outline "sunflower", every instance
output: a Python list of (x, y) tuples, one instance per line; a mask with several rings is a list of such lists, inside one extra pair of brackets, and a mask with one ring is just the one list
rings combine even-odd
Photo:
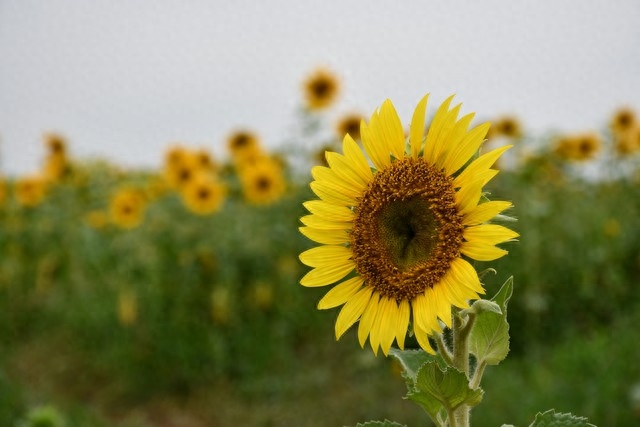
[(494, 125), (494, 129), (495, 135), (503, 136), (507, 138), (516, 139), (522, 137), (522, 126), (519, 120), (514, 116), (507, 115), (499, 118)]
[(307, 108), (310, 110), (321, 110), (330, 106), (338, 96), (340, 87), (340, 83), (336, 75), (332, 72), (323, 68), (319, 68), (309, 75), (304, 82), (304, 92)]
[(244, 196), (248, 202), (257, 205), (268, 205), (280, 199), (284, 194), (286, 187), (286, 183), (280, 166), (274, 161), (268, 157), (264, 157), (257, 161), (250, 167), (240, 169), (240, 179)]
[(197, 158), (190, 152), (184, 149), (179, 156), (176, 156), (173, 160), (165, 162), (164, 173), (167, 184), (174, 189), (183, 189), (187, 184), (193, 180), (200, 168)]
[(62, 135), (55, 133), (45, 133), (43, 136), (43, 141), (50, 155), (62, 156), (66, 155), (67, 147), (66, 139)]
[(358, 337), (362, 347), (368, 338), (375, 354), (380, 347), (386, 355), (395, 339), (401, 349), (410, 324), (420, 346), (427, 351), (433, 353), (427, 337), (442, 331), (441, 321), (450, 328), (452, 324), (452, 307), (467, 308), (469, 300), (478, 298), (484, 291), (477, 273), (468, 260), (491, 261), (508, 253), (495, 245), (515, 238), (519, 235), (506, 227), (486, 222), (513, 205), (507, 201), (483, 201), (483, 186), (499, 172), (489, 168), (510, 145), (493, 150), (471, 161), (482, 145), (489, 123), (467, 130), (474, 115), (469, 113), (458, 120), (460, 105), (450, 109), (451, 96), (438, 108), (425, 138), (425, 114), (428, 95), (416, 106), (407, 143), (401, 122), (392, 103), (387, 99), (373, 115), (368, 124), (361, 122), (361, 133), (365, 154), (348, 134), (343, 139), (343, 154), (327, 153), (328, 167), (314, 166), (310, 187), (320, 200), (305, 201), (304, 206), (311, 214), (301, 218), (301, 233), (321, 245), (303, 252), (299, 259), (312, 269), (299, 281), (303, 286), (316, 287), (337, 283), (318, 303), (319, 310), (342, 306), (336, 321), (335, 334), (337, 339), (359, 320)]
[(239, 130), (231, 133), (227, 138), (226, 144), (229, 152), (234, 157), (241, 155), (246, 151), (253, 152), (260, 147), (260, 140), (256, 134), (247, 130)]
[(7, 197), (7, 185), (6, 180), (2, 177), (0, 175), (0, 205), (3, 205)]
[(640, 124), (636, 124), (631, 128), (614, 136), (614, 147), (617, 154), (623, 156), (629, 155), (640, 151)]
[(557, 140), (555, 150), (556, 154), (565, 159), (576, 161), (586, 161), (591, 159), (597, 154), (601, 147), (601, 141), (599, 135), (594, 132), (587, 132), (568, 136), (563, 136)]
[(347, 133), (356, 141), (360, 140), (360, 123), (364, 117), (362, 115), (355, 113), (351, 113), (344, 116), (337, 122), (336, 126), (336, 130), (339, 138), (343, 138)]
[(623, 133), (631, 129), (635, 125), (636, 121), (635, 112), (631, 108), (627, 107), (622, 107), (615, 111), (611, 119), (610, 125), (613, 132), (616, 133)]
[(204, 215), (210, 214), (220, 210), (226, 194), (226, 190), (224, 186), (209, 174), (201, 173), (183, 188), (182, 194), (182, 198), (184, 205), (193, 212), (197, 214)]
[(34, 207), (41, 203), (46, 194), (47, 187), (45, 179), (37, 175), (24, 177), (16, 181), (14, 190), (16, 199), (19, 204), (26, 207)]
[(119, 190), (111, 199), (109, 208), (110, 212), (110, 216), (113, 223), (122, 228), (129, 229), (137, 227), (141, 222), (144, 216), (146, 206), (146, 202), (141, 192), (134, 189), (125, 188)]
[(118, 295), (117, 308), (117, 315), (120, 324), (125, 327), (130, 326), (136, 323), (138, 316), (138, 299), (135, 291), (129, 289), (125, 290), (121, 290)]

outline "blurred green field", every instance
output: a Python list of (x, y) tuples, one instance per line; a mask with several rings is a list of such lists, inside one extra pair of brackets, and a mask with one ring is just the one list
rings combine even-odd
[[(410, 425), (426, 425), (428, 417), (403, 397), (406, 389), (395, 363), (360, 349), (352, 331), (337, 344), (332, 337), (336, 311), (318, 312), (314, 306), (326, 290), (302, 288), (297, 282), (306, 270), (296, 256), (312, 244), (297, 232), (298, 218), (306, 213), (301, 203), (312, 198), (306, 173), (290, 167), (284, 154), (278, 157), (285, 189), (267, 201), (248, 201), (240, 168), (231, 164), (219, 164), (216, 174), (227, 187), (220, 209), (204, 215), (193, 212), (180, 192), (166, 185), (162, 170), (124, 170), (104, 162), (72, 162), (43, 190), (46, 194), (30, 206), (17, 198), (21, 177), (4, 179), (6, 190), (0, 210), (0, 426), (21, 425), (44, 408), (57, 413), (67, 426), (313, 426), (352, 425), (372, 419), (387, 418)], [(597, 426), (628, 426), (640, 424), (639, 324), (640, 320), (640, 171), (637, 157), (609, 157), (590, 172), (590, 159), (565, 159), (552, 149), (553, 137), (518, 137), (511, 161), (489, 187), (493, 199), (512, 200), (520, 242), (508, 245), (510, 255), (480, 268), (497, 269), (483, 279), (489, 296), (510, 276), (514, 276), (515, 290), (510, 304), (511, 352), (506, 361), (486, 372), (484, 402), (474, 411), (473, 420), (477, 426), (528, 425), (536, 412), (552, 408), (588, 417)], [(123, 188), (136, 190), (143, 204), (138, 224), (119, 225), (111, 197)]]

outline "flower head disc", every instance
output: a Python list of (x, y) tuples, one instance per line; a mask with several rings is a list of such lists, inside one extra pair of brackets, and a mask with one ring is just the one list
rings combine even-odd
[(467, 308), (469, 300), (478, 298), (484, 292), (477, 273), (466, 258), (483, 261), (495, 260), (508, 252), (495, 246), (519, 236), (508, 228), (487, 222), (512, 205), (503, 201), (481, 201), (482, 187), (498, 173), (491, 167), (508, 146), (488, 152), (471, 161), (483, 143), (490, 124), (484, 124), (469, 130), (473, 114), (458, 118), (460, 105), (450, 108), (451, 96), (438, 109), (425, 136), (425, 115), (427, 100), (426, 95), (415, 109), (407, 142), (399, 117), (388, 99), (372, 116), (368, 124), (361, 122), (361, 133), (364, 152), (348, 134), (343, 140), (343, 154), (327, 152), (328, 167), (317, 166), (312, 169), (313, 181), (310, 186), (319, 199), (303, 203), (311, 214), (301, 218), (303, 234), (320, 245), (300, 254), (301, 262), (314, 268), (301, 279), (302, 286), (318, 287), (338, 283), (321, 299), (317, 308), (325, 309), (342, 306), (335, 327), (337, 339), (357, 321), (359, 342), (362, 346), (368, 338), (375, 353), (380, 347), (386, 355), (395, 339), (401, 349), (410, 324), (421, 347), (433, 353), (427, 336), (441, 332), (441, 322), (451, 327), (451, 307)]

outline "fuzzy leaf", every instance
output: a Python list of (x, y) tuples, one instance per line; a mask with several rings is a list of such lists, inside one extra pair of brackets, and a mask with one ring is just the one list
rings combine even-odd
[(479, 314), (485, 312), (491, 312), (499, 315), (503, 314), (500, 305), (493, 301), (481, 299), (474, 302), (469, 308), (460, 312), (463, 314)]
[[(507, 321), (507, 305), (513, 291), (513, 278), (511, 277), (504, 283), (499, 291), (490, 301), (494, 303), (500, 308), (501, 313), (499, 314), (492, 310), (485, 310), (478, 313), (469, 338), (469, 348), (471, 353), (475, 355), (479, 363), (484, 363), (490, 365), (496, 365), (502, 361), (507, 355), (509, 351), (509, 325)], [(484, 308), (490, 307), (486, 304)]]
[(529, 427), (596, 427), (592, 424), (588, 423), (588, 419), (584, 417), (575, 416), (569, 413), (557, 413), (552, 409), (542, 413), (536, 414), (535, 420)]
[(444, 409), (454, 410), (462, 404), (466, 404), (470, 406), (475, 406), (482, 400), (483, 392), (481, 389), (471, 389), (465, 374), (453, 368), (446, 368), (442, 371), (434, 361), (421, 366), (416, 379), (415, 389), (410, 395), (411, 400), (416, 400), (411, 397), (417, 394), (423, 394), (440, 403)]
[(355, 426), (357, 427), (406, 427), (406, 425), (400, 424), (389, 420), (385, 420), (383, 421), (370, 421), (363, 423), (359, 423)]
[(429, 354), (420, 349), (402, 350), (394, 348), (391, 348), (389, 354), (398, 360), (403, 368), (405, 379), (410, 380), (411, 382), (410, 387), (415, 383), (418, 372), (425, 363), (436, 361), (437, 357)]

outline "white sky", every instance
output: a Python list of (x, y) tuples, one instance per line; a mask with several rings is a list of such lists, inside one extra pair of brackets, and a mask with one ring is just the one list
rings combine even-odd
[(223, 142), (229, 131), (241, 125), (258, 131), (267, 146), (276, 147), (291, 127), (300, 98), (300, 81), (317, 65), (327, 65), (343, 78), (344, 94), (331, 115), (356, 109), (368, 114), (387, 97), (393, 100), (404, 122), (408, 122), (415, 103), (428, 91), (434, 104), (455, 92), (465, 112), (476, 111), (482, 119), (508, 112), (516, 113), (532, 132), (602, 128), (615, 108), (625, 104), (640, 110), (640, 0), (526, 1), (356, 1), (242, 0), (228, 1), (0, 0), (0, 169), (8, 175), (36, 170), (43, 154), (41, 136), (44, 131), (59, 131), (67, 136), (76, 157), (103, 156), (124, 165), (159, 166), (163, 151), (173, 141), (208, 147), (219, 157), (225, 156)]

